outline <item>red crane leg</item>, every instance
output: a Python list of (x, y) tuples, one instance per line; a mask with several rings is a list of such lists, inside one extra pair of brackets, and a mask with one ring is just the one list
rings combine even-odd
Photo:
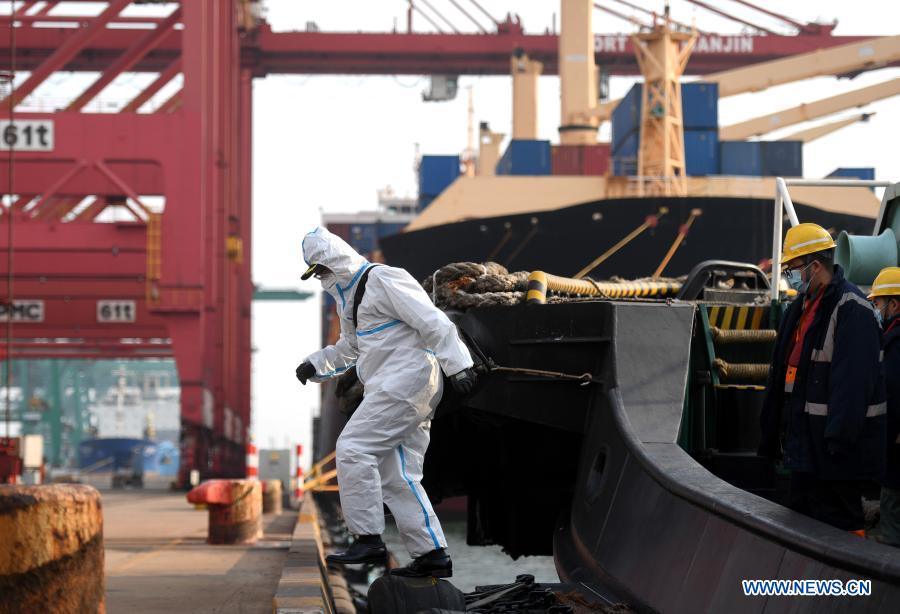
[[(233, 11), (222, 11), (215, 0), (200, 0), (184, 5), (183, 70), (185, 77), (180, 110), (170, 115), (185, 118), (183, 166), (173, 190), (162, 220), (163, 260), (159, 312), (167, 314), (181, 378), (189, 390), (182, 396), (183, 450), (182, 481), (195, 468), (204, 476), (237, 476), (243, 471), (243, 440), (244, 420), (236, 427), (235, 417), (246, 412), (232, 392), (236, 373), (233, 356), (239, 331), (235, 325), (237, 306), (230, 297), (234, 264), (226, 250), (229, 226), (237, 215), (235, 204), (237, 162), (239, 45)], [(175, 295), (188, 289), (193, 308), (178, 316)]]
[[(238, 337), (240, 341), (235, 379), (238, 384), (237, 396), (241, 422), (241, 437), (238, 441), (242, 446), (249, 442), (249, 432), (251, 420), (251, 364), (252, 356), (251, 309), (253, 292), (251, 251), (252, 211), (251, 203), (252, 183), (252, 71), (246, 68), (241, 71), (240, 94), (240, 138), (238, 149), (240, 174), (238, 224), (237, 232), (241, 239), (244, 247), (242, 255), (241, 270), (238, 277), (240, 285), (239, 313), (240, 317)], [(247, 457), (242, 454), (241, 460), (242, 466)]]

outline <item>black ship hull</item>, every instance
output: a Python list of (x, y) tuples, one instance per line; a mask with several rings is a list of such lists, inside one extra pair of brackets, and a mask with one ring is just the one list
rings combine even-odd
[[(759, 406), (722, 393), (720, 401), (697, 414), (697, 357), (704, 352), (698, 332), (700, 304), (589, 302), (472, 309), (458, 322), (499, 365), (592, 374), (595, 383), (587, 386), (554, 378), (500, 373), (490, 375), (467, 400), (446, 400), (433, 426), (433, 444), (426, 459), (425, 485), (431, 495), (469, 494), (469, 544), (501, 544), (512, 556), (553, 553), (562, 581), (578, 583), (613, 603), (626, 602), (640, 611), (693, 612), (793, 611), (798, 612), (895, 611), (900, 599), (900, 551), (822, 524), (779, 505), (778, 492), (739, 484), (766, 463), (755, 455)], [(871, 596), (825, 596), (790, 599), (746, 596), (741, 580), (870, 580)], [(709, 457), (724, 450), (684, 449), (699, 416), (710, 421), (721, 435), (733, 429), (735, 449), (718, 459), (743, 466), (740, 472), (718, 470)], [(777, 480), (771, 465), (767, 465), (767, 479)], [(769, 311), (768, 305), (747, 308)], [(725, 448), (725, 436), (716, 445)]]
[[(554, 210), (465, 221), (397, 234), (380, 240), (380, 246), (388, 264), (405, 268), (418, 279), (422, 279), (447, 263), (462, 261), (496, 261), (511, 270), (541, 270), (570, 277), (629, 234), (662, 208), (668, 209), (655, 226), (647, 229), (616, 252), (589, 274), (594, 278), (603, 279), (614, 275), (625, 278), (639, 278), (651, 275), (662, 261), (684, 223), (695, 208), (703, 212), (693, 223), (687, 236), (664, 271), (667, 276), (685, 275), (700, 261), (715, 259), (756, 263), (771, 256), (773, 199), (705, 197), (626, 198), (601, 200)], [(835, 213), (797, 202), (795, 206), (801, 220), (856, 234), (869, 234), (874, 220), (868, 217)]]

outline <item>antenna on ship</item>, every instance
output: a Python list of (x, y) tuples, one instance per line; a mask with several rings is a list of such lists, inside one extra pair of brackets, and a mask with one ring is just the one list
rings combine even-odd
[(469, 85), (467, 88), (468, 99), (467, 106), (467, 146), (463, 153), (462, 160), (464, 169), (463, 174), (467, 177), (474, 177), (475, 173), (475, 154), (474, 143), (475, 139), (474, 112), (474, 101), (473, 86)]

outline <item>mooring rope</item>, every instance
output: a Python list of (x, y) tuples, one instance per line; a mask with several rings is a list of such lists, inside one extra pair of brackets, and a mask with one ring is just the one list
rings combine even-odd
[[(526, 271), (510, 272), (503, 266), (494, 262), (479, 263), (471, 262), (456, 262), (443, 266), (422, 281), (422, 285), (437, 307), (444, 309), (466, 310), (471, 308), (498, 305), (514, 305), (525, 302), (531, 273)], [(545, 291), (547, 303), (570, 302), (612, 297), (625, 297), (638, 298), (671, 296), (681, 285), (682, 279), (647, 279), (628, 281), (616, 279), (606, 282), (598, 282), (592, 279), (571, 280), (554, 276), (547, 276), (567, 283), (553, 285)]]

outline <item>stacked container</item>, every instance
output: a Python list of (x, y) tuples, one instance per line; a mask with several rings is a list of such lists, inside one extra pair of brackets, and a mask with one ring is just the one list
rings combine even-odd
[(845, 178), (850, 179), (873, 180), (875, 179), (875, 169), (872, 167), (842, 167), (835, 170), (828, 175), (827, 178)]
[(686, 174), (690, 176), (701, 176), (717, 174), (720, 168), (718, 128), (718, 84), (703, 82), (682, 83), (681, 89), (686, 169)]
[(802, 177), (802, 166), (803, 141), (761, 141), (762, 176)]
[(802, 177), (802, 141), (723, 141), (720, 145), (721, 175)]
[(460, 175), (460, 157), (456, 155), (424, 155), (421, 159), (419, 169), (419, 208), (423, 209)]
[(720, 170), (722, 175), (745, 176), (762, 176), (761, 146), (759, 142), (737, 141), (721, 141), (720, 146)]
[[(828, 175), (827, 178), (842, 178), (868, 180), (875, 180), (875, 169), (872, 167), (842, 167), (837, 169)], [(874, 186), (870, 190), (874, 191)]]
[(554, 145), (551, 150), (552, 170), (552, 175), (604, 175), (609, 167), (610, 149), (609, 144), (602, 143), (591, 145)]
[(496, 166), (496, 174), (501, 175), (538, 176), (551, 174), (551, 149), (550, 142), (545, 140), (512, 140)]
[(612, 155), (612, 174), (618, 176), (631, 176), (637, 174), (639, 142), (640, 132), (633, 132), (620, 142), (618, 148)]
[(639, 133), (641, 120), (642, 88), (642, 84), (636, 83), (629, 91), (612, 112), (611, 121), (612, 134), (611, 143), (611, 151), (614, 158), (623, 144), (631, 135)]
[[(686, 171), (688, 175), (706, 175), (719, 173), (718, 116), (718, 84), (703, 82), (681, 83), (682, 110), (684, 129)], [(642, 84), (635, 84), (614, 110), (611, 118), (612, 130), (611, 152), (614, 175), (636, 175), (640, 133), (642, 94)]]

